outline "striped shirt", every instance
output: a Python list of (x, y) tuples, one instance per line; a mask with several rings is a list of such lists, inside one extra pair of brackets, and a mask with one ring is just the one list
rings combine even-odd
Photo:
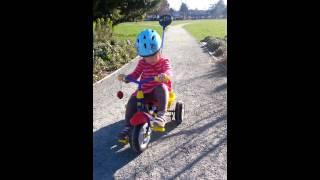
[[(168, 59), (161, 57), (159, 61), (156, 64), (152, 65), (148, 63), (143, 59), (139, 60), (138, 64), (135, 69), (132, 73), (128, 75), (132, 78), (137, 80), (140, 76), (140, 80), (153, 77), (158, 75), (162, 73), (166, 74), (171, 77), (172, 75), (172, 71), (170, 63)], [(145, 93), (150, 93), (157, 86), (163, 84), (155, 81), (151, 81), (151, 82), (143, 84), (142, 87), (142, 91)], [(170, 92), (172, 87), (171, 85), (171, 81), (166, 82), (168, 83), (164, 83), (167, 87)]]

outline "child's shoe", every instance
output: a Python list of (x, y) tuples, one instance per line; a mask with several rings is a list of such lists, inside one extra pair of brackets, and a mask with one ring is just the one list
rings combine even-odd
[(127, 144), (129, 139), (129, 134), (131, 127), (129, 126), (125, 126), (125, 128), (119, 133), (118, 137), (118, 141), (124, 144)]

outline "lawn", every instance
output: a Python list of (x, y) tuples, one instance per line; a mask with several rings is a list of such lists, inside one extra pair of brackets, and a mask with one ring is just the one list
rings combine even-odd
[(162, 28), (159, 24), (158, 21), (146, 21), (142, 22), (134, 22), (122, 23), (115, 26), (113, 32), (113, 37), (116, 37), (114, 38), (124, 40), (128, 39), (132, 41), (130, 42), (134, 42), (138, 34), (143, 30), (149, 28), (151, 28), (158, 32), (158, 33), (161, 37), (162, 32)]
[(190, 23), (186, 25), (183, 26), (183, 29), (184, 28), (199, 41), (203, 39), (207, 36), (219, 37), (223, 37), (227, 34), (226, 29), (227, 28), (226, 25), (227, 21), (224, 19), (220, 19), (222, 20), (199, 20), (189, 21)]
[[(226, 25), (227, 21), (225, 19), (221, 20), (211, 20), (205, 19), (207, 20), (174, 20), (170, 26), (172, 26), (185, 23), (190, 23), (188, 24), (183, 26), (187, 31), (191, 33), (198, 41), (202, 40), (203, 38), (207, 36), (220, 37), (224, 37), (226, 34)], [(144, 21), (140, 22), (132, 22), (122, 23), (115, 26), (113, 31), (114, 33), (114, 37), (118, 39), (124, 40), (128, 39), (134, 42), (136, 37), (138, 33), (147, 28), (151, 28), (157, 31), (160, 35), (161, 37), (162, 33), (162, 28), (159, 24), (158, 21)]]

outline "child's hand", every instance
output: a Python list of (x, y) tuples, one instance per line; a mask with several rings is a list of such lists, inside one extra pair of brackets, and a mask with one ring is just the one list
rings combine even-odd
[(166, 82), (170, 79), (169, 78), (166, 74), (162, 73), (160, 74), (159, 74), (157, 78), (158, 80), (158, 81), (162, 82)]
[(124, 74), (119, 74), (118, 76), (118, 80), (121, 81), (125, 81), (125, 79), (126, 75)]

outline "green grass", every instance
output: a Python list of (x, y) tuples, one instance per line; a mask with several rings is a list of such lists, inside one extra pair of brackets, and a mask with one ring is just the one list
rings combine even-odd
[(190, 24), (184, 25), (183, 27), (189, 32), (199, 41), (203, 39), (207, 36), (220, 37), (224, 37), (226, 34), (226, 25), (227, 21), (224, 19), (220, 20), (198, 20), (190, 21)]
[[(196, 39), (200, 41), (201, 40), (205, 37), (207, 36), (220, 37), (224, 37), (226, 34), (226, 20), (209, 20), (205, 19), (207, 20), (174, 20), (170, 26), (173, 26), (185, 23), (190, 23), (188, 24), (183, 26), (186, 30), (190, 32)], [(132, 41), (130, 42), (134, 42), (138, 34), (139, 33), (143, 30), (147, 28), (151, 28), (155, 30), (159, 33), (160, 37), (162, 34), (162, 27), (160, 26), (158, 21), (143, 21), (141, 22), (132, 22), (122, 23), (115, 26), (113, 32), (113, 37), (117, 39), (123, 40), (127, 40), (128, 39)]]
[[(117, 39), (124, 40), (130, 39), (128, 40), (135, 41), (136, 38), (138, 34), (139, 33), (143, 30), (147, 28), (150, 28), (156, 30), (161, 37), (162, 33), (162, 27), (160, 26), (158, 21), (143, 21), (139, 22), (128, 22), (119, 24), (114, 27), (113, 32), (113, 37)], [(172, 26), (188, 22), (190, 22), (190, 20), (180, 20), (176, 21), (173, 21), (171, 25), (169, 26)]]
[(158, 32), (159, 35), (163, 34), (162, 33), (162, 28), (157, 21), (148, 21), (146, 22), (136, 22), (122, 23), (115, 26), (113, 32), (113, 37), (117, 39), (125, 40), (129, 39), (132, 42), (134, 42), (138, 34), (143, 30), (149, 28), (153, 29)]

